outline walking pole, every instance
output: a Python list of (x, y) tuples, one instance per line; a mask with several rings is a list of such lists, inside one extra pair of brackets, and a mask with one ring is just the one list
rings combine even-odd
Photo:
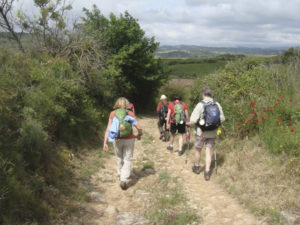
[(186, 157), (185, 164), (187, 164), (188, 158), (188, 153), (190, 149), (190, 127), (187, 127), (186, 139), (187, 145), (188, 143), (188, 148), (186, 153)]
[(216, 148), (214, 148), (214, 155), (215, 165), (215, 169), (217, 175), (217, 157)]

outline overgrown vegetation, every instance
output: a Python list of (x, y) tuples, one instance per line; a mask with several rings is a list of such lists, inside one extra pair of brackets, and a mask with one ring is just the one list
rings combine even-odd
[[(73, 157), (74, 151), (78, 156), (82, 152), (78, 146), (83, 141), (100, 144), (96, 136), (101, 135), (108, 113), (115, 99), (121, 96), (126, 96), (138, 106), (146, 102), (153, 102), (152, 97), (166, 77), (163, 73), (163, 69), (159, 60), (154, 59), (153, 54), (158, 45), (153, 38), (148, 38), (135, 19), (128, 12), (118, 17), (112, 14), (106, 19), (95, 6), (92, 11), (86, 9), (84, 18), (68, 30), (64, 20), (64, 15), (71, 7), (58, 0), (52, 1), (34, 0), (40, 14), (32, 19), (18, 11), (18, 22), (33, 40), (38, 40), (27, 47), (22, 46), (25, 53), (1, 49), (0, 56), (0, 212), (0, 224), (29, 224), (36, 223), (41, 224), (52, 219), (65, 205), (63, 199), (74, 198), (74, 193), (78, 190), (72, 180), (74, 176), (70, 161)], [(85, 176), (90, 175), (91, 171), (87, 170)], [(56, 207), (60, 199), (60, 207)], [(73, 150), (65, 151), (66, 147)], [(9, 20), (10, 24), (16, 20)]]
[(220, 183), (232, 194), (251, 210), (255, 215), (265, 217), (267, 222), (271, 224), (284, 224), (298, 213), (299, 207), (300, 160), (299, 127), (299, 103), (300, 97), (299, 84), (299, 49), (290, 49), (281, 56), (262, 60), (254, 58), (248, 58), (230, 63), (223, 70), (204, 79), (197, 80), (191, 94), (192, 105), (196, 104), (201, 98), (201, 87), (208, 84), (214, 91), (214, 98), (222, 104), (226, 118), (217, 147), (218, 156), (222, 169), (220, 169), (217, 178)]
[(242, 138), (249, 137), (258, 134), (261, 138), (269, 150), (274, 153), (283, 153), (296, 156), (300, 156), (300, 145), (298, 141), (300, 133), (300, 124), (299, 103), (300, 93), (298, 88), (300, 84), (299, 75), (299, 51), (294, 49), (294, 56), (290, 57), (291, 61), (286, 61), (285, 54), (282, 58), (283, 63), (277, 64), (270, 62), (266, 64), (251, 58), (234, 62), (228, 64), (225, 69), (218, 73), (197, 81), (191, 95), (191, 101), (195, 104), (201, 99), (201, 86), (208, 85), (214, 90), (214, 96), (222, 105), (228, 121), (224, 124), (224, 130), (223, 134), (227, 136), (233, 136)]

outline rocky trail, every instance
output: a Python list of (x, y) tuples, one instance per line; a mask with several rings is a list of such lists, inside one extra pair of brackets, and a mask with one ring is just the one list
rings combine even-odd
[[(133, 173), (129, 190), (123, 191), (120, 189), (116, 171), (116, 162), (114, 157), (110, 156), (105, 163), (105, 169), (100, 169), (96, 174), (91, 177), (91, 181), (92, 192), (89, 193), (91, 200), (81, 216), (75, 219), (72, 225), (129, 225), (133, 224), (138, 225), (149, 224), (149, 222), (144, 216), (153, 197), (151, 192), (148, 191), (150, 186), (155, 188), (159, 174), (166, 171), (178, 179), (188, 200), (188, 206), (196, 211), (198, 215), (203, 220), (192, 224), (221, 225), (254, 225), (265, 224), (265, 221), (260, 221), (218, 185), (215, 179), (216, 174), (213, 174), (210, 181), (206, 182), (203, 177), (203, 173), (196, 175), (191, 171), (192, 164), (193, 150), (188, 151), (188, 158), (185, 154), (179, 157), (176, 151), (170, 153), (166, 149), (168, 143), (162, 142), (158, 139), (158, 133), (155, 118), (143, 118), (139, 120), (144, 130), (144, 136), (142, 141), (137, 141), (136, 143), (133, 164)], [(146, 160), (154, 163), (154, 168), (145, 167), (141, 171), (138, 166)], [(178, 143), (175, 141), (175, 150)]]

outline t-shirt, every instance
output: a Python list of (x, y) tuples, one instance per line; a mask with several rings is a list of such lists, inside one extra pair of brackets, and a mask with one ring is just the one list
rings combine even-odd
[(175, 104), (182, 104), (182, 105), (184, 109), (184, 111), (187, 110), (187, 107), (185, 103), (178, 100), (177, 100), (174, 102), (170, 103), (168, 108), (171, 112), (171, 121), (169, 122), (174, 123), (174, 115), (175, 117), (174, 113), (175, 114), (174, 110)]
[(157, 108), (156, 109), (158, 113), (163, 106), (163, 104), (167, 105), (169, 103), (167, 101), (163, 102), (162, 101), (158, 103)]
[[(121, 139), (130, 139), (135, 138), (134, 134), (132, 133), (130, 133), (132, 134), (127, 137), (123, 138), (118, 138)], [(109, 118), (110, 119), (112, 120), (115, 116), (115, 110), (111, 112)], [(135, 114), (131, 111), (128, 111), (128, 115), (135, 118)]]

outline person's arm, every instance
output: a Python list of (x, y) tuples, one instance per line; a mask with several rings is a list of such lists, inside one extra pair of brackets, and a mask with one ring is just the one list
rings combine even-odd
[(186, 121), (186, 125), (190, 125), (189, 116), (188, 109), (186, 109), (185, 112)]
[(220, 120), (222, 124), (225, 120), (225, 116), (223, 112), (223, 110), (220, 104), (218, 102), (218, 106), (220, 111)]
[(106, 152), (109, 150), (107, 142), (108, 140), (108, 136), (110, 127), (112, 123), (112, 119), (110, 118), (109, 118), (108, 124), (106, 129), (104, 139), (103, 150)]
[(202, 104), (200, 103), (198, 103), (194, 109), (191, 115), (190, 120), (190, 125), (193, 125), (197, 123), (200, 118), (202, 108)]
[(138, 122), (133, 126), (137, 129), (138, 132), (137, 139), (140, 140), (142, 135), (143, 135), (142, 127), (140, 126)]
[(168, 112), (166, 120), (167, 128), (168, 130), (170, 127), (170, 123), (171, 111), (172, 110), (168, 109)]
[(160, 114), (161, 107), (161, 103), (158, 103), (156, 110), (158, 114), (159, 112)]

